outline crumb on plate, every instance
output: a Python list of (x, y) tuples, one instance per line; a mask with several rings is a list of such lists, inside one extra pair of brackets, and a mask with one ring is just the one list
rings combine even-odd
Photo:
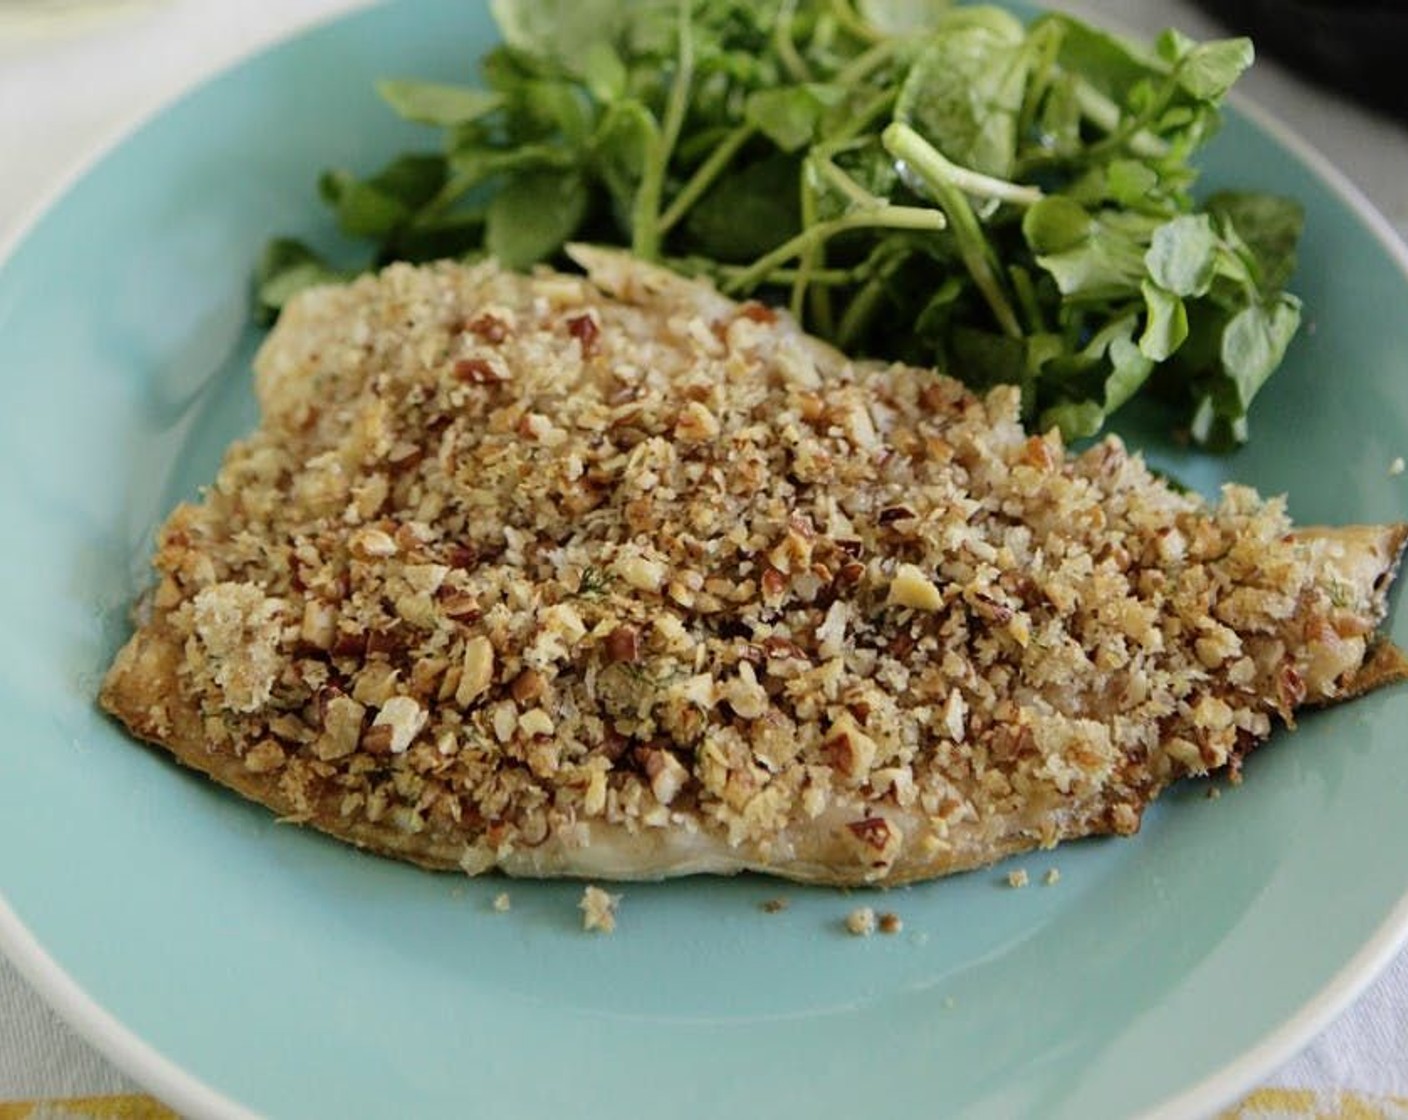
[(1014, 888), (1019, 888), (1026, 887), (1029, 882), (1029, 877), (1026, 869), (1017, 869), (1008, 872), (1006, 879), (1008, 886)]
[(493, 900), (492, 905), (493, 911), (501, 913), (511, 910), (511, 900), (508, 892), (500, 892)]
[(895, 912), (883, 912), (878, 919), (878, 929), (883, 934), (892, 935), (901, 932), (903, 928), (903, 920)]
[(766, 900), (760, 904), (763, 911), (769, 914), (775, 914), (787, 909), (790, 903), (788, 899), (784, 897), (777, 897)]
[(587, 931), (596, 931), (608, 934), (613, 933), (616, 925), (616, 910), (621, 896), (611, 894), (593, 885), (588, 885), (584, 891), (579, 906), (583, 913), (583, 929)]
[(846, 917), (845, 924), (848, 932), (855, 936), (866, 937), (871, 935), (876, 927), (876, 916), (874, 911), (870, 906), (854, 908)]
[(1052, 867), (1045, 872), (1044, 881), (1045, 885), (1051, 886), (1060, 882), (1061, 874), (1058, 868)]

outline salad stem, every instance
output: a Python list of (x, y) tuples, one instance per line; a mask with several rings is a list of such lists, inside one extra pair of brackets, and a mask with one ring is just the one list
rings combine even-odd
[(831, 10), (839, 26), (849, 34), (863, 42), (876, 43), (884, 40), (884, 34), (857, 13), (849, 0), (832, 0)]
[(679, 37), (676, 69), (666, 107), (663, 125), (653, 158), (647, 161), (637, 193), (633, 211), (632, 250), (646, 260), (658, 260), (662, 234), (660, 212), (664, 183), (671, 156), (680, 134), (686, 113), (693, 79), (694, 59), (689, 0), (679, 0)]
[(813, 80), (809, 66), (798, 52), (792, 38), (792, 29), (797, 0), (784, 0), (778, 14), (774, 30), (774, 46), (779, 59), (794, 81), (804, 83)]
[(732, 294), (750, 291), (768, 278), (774, 268), (842, 232), (868, 228), (882, 228), (937, 232), (947, 229), (948, 223), (942, 211), (921, 207), (886, 205), (879, 208), (853, 212), (836, 219), (820, 222), (811, 226), (761, 257), (725, 285), (725, 291)]
[(1045, 196), (1039, 188), (1017, 184), (980, 173), (954, 163), (921, 137), (912, 127), (900, 121), (888, 127), (882, 135), (882, 142), (892, 155), (914, 168), (927, 181), (944, 181), (966, 194), (1027, 207), (1040, 201)]
[(897, 53), (899, 45), (897, 40), (889, 39), (877, 42), (854, 60), (837, 72), (831, 80), (835, 85), (849, 89), (858, 85), (891, 59)]
[[(1082, 114), (1103, 131), (1110, 134), (1118, 134), (1120, 130), (1121, 111), (1118, 105), (1084, 79), (1077, 79), (1074, 83), (1076, 99)], [(1140, 127), (1128, 136), (1129, 150), (1134, 154), (1146, 159), (1163, 159), (1170, 154), (1171, 148), (1168, 142)]]
[(659, 220), (659, 232), (661, 236), (669, 232), (689, 211), (715, 182), (740, 150), (756, 133), (755, 127), (745, 123), (732, 130), (699, 167), (681, 189)]
[(949, 172), (956, 167), (908, 125), (895, 121), (882, 133), (882, 144), (894, 159), (917, 175), (952, 223), (955, 240), (962, 258), (975, 284), (989, 306), (1000, 329), (1012, 339), (1024, 337), (1021, 326), (1002, 287), (998, 261), (964, 192), (950, 176)]

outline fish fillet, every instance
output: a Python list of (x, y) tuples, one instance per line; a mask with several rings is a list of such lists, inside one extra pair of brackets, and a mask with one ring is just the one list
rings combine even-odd
[(848, 360), (776, 313), (601, 249), (577, 249), (588, 276), (507, 273), (491, 265), (395, 266), (346, 286), (308, 291), (289, 306), (255, 362), (261, 427), (231, 450), (202, 500), (178, 507), (158, 534), (155, 585), (101, 689), (101, 703), (132, 732), (280, 815), (366, 848), (431, 867), (630, 879), (751, 870), (825, 884), (891, 884), (945, 875), (1076, 836), (1137, 831), (1144, 808), (1174, 780), (1230, 768), (1304, 706), (1333, 703), (1405, 676), (1404, 656), (1377, 636), (1408, 526), (1292, 528), (1281, 503), (1229, 485), (1216, 503), (1174, 491), (1113, 437), (1072, 456), (1054, 434), (1025, 433), (1011, 387), (978, 396), (935, 371)]

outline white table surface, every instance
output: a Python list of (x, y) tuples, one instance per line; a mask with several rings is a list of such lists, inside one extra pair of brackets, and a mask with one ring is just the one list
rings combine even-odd
[[(99, 146), (204, 76), (294, 29), (359, 5), (353, 0), (33, 0), (0, 0), (0, 247), (21, 229), (28, 216)], [(1408, 237), (1408, 130), (1261, 61), (1239, 87), (1249, 99), (1270, 110), (1321, 151)], [(1265, 1084), (1408, 1097), (1408, 960), (1405, 953), (1338, 1021), (1297, 1058), (1273, 1074)], [(0, 958), (0, 1100), (128, 1092), (138, 1089), (60, 1022), (6, 961)], [(1211, 37), (1219, 31), (1205, 15), (1184, 0), (1083, 0), (1079, 9), (1149, 35), (1170, 24), (1196, 37)]]

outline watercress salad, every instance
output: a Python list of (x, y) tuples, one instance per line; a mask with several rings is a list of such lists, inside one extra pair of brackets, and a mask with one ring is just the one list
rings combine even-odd
[[(925, 0), (492, 0), (503, 42), (480, 61), (481, 87), (387, 79), (378, 89), (394, 111), (443, 131), (441, 150), (403, 154), (366, 178), (344, 169), (325, 172), (319, 189), (345, 232), (376, 243), (368, 268), (394, 260), (492, 254), (515, 269), (557, 260), (568, 239), (624, 244), (641, 257), (712, 278), (725, 293), (785, 303), (807, 328), (850, 351), (936, 366), (980, 388), (1003, 381), (1021, 386), (1026, 420), (1074, 438), (1091, 435), (1136, 392), (1148, 389), (1177, 409), (1175, 424), (1204, 446), (1227, 449), (1247, 439), (1247, 410), (1300, 324), (1300, 302), (1283, 288), (1293, 272), (1303, 213), (1293, 201), (1260, 192), (1220, 193), (1196, 202), (1191, 157), (1218, 127), (1220, 102), (1254, 56), (1247, 39), (1197, 43), (1171, 30), (1145, 48), (1058, 12), (1024, 23), (1003, 8)], [(259, 303), (270, 316), (299, 288), (351, 274), (286, 238), (267, 247), (258, 275)]]

